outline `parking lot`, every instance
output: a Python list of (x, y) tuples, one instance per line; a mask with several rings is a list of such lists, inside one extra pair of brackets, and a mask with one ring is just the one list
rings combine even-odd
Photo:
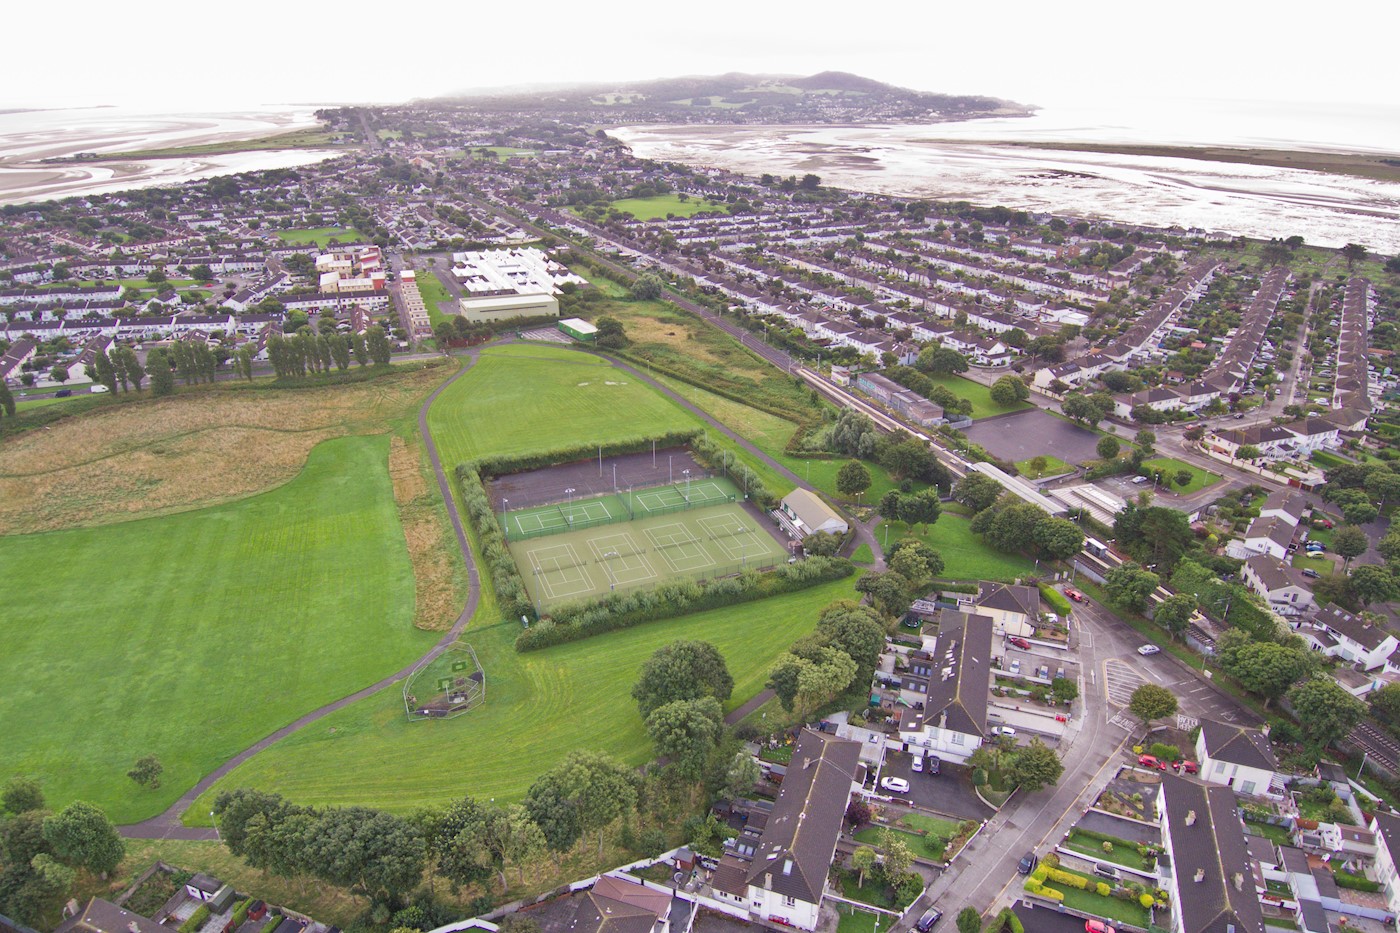
[(881, 789), (878, 793), (891, 796), (900, 801), (906, 801), (915, 807), (957, 820), (990, 818), (995, 811), (982, 802), (974, 790), (968, 767), (942, 761), (939, 774), (913, 773), (911, 769), (912, 755), (901, 752), (888, 752), (880, 777), (894, 776), (910, 781), (910, 791), (906, 794), (897, 794)]
[[(1014, 647), (1007, 643), (1002, 656), (1002, 668), (1013, 676), (1030, 677), (1042, 677), (1047, 680), (1060, 676), (1078, 682), (1080, 671), (1079, 665), (1065, 652), (1037, 651), (1034, 647), (1029, 651)], [(1019, 671), (1013, 670), (1019, 663)]]
[(968, 439), (980, 445), (996, 457), (1015, 462), (1041, 455), (1052, 455), (1072, 465), (1097, 458), (1096, 446), (1099, 438), (1095, 433), (1037, 409), (1030, 409), (1006, 415), (982, 419), (963, 430)]

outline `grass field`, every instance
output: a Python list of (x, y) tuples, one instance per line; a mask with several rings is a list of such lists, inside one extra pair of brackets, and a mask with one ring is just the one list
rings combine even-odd
[[(640, 507), (637, 520), (511, 542), (509, 546), (528, 591), (538, 607), (606, 595), (611, 591), (648, 588), (673, 579), (706, 579), (752, 567), (767, 567), (782, 563), (789, 553), (739, 505), (725, 504), (647, 517)], [(639, 506), (647, 496), (659, 495), (660, 490), (635, 493)], [(715, 482), (708, 480), (694, 484), (697, 492)], [(602, 503), (590, 503), (601, 510)]]
[(296, 229), (276, 232), (278, 238), (288, 245), (305, 245), (314, 244), (325, 248), (331, 238), (341, 243), (358, 243), (367, 242), (368, 238), (355, 229), (332, 227), (322, 227), (311, 229)]
[(1050, 455), (1045, 455), (1046, 465), (1042, 471), (1035, 471), (1030, 464), (1033, 458), (1015, 463), (1020, 475), (1030, 479), (1038, 479), (1048, 476), (1057, 476), (1071, 471), (1072, 467), (1062, 460)]
[[(413, 629), (413, 575), (387, 469), (388, 437), (356, 437), (329, 441), (316, 447), (297, 479), (267, 493), (216, 508), (92, 528), (0, 538), (0, 606), (0, 641), (7, 647), (0, 655), (0, 720), (6, 723), (0, 773), (35, 775), (54, 806), (80, 797), (102, 806), (119, 823), (154, 814), (227, 757), (309, 709), (351, 692), (414, 659), (432, 639)], [(124, 776), (134, 760), (144, 754), (157, 754), (166, 768), (162, 788), (144, 791)]]
[(851, 578), (787, 595), (645, 625), (522, 655), (512, 646), (520, 625), (499, 619), (488, 585), (483, 586), (484, 603), (465, 638), (475, 649), (487, 673), (488, 699), (481, 707), (451, 722), (406, 722), (399, 693), (391, 690), (347, 708), (275, 745), (237, 769), (191, 807), (186, 822), (207, 824), (210, 801), (220, 789), (249, 786), (280, 792), (303, 804), (367, 804), (405, 813), (429, 804), (440, 804), (468, 792), (479, 799), (520, 800), (532, 781), (572, 748), (585, 747), (637, 766), (651, 757), (651, 745), (629, 692), (643, 663), (656, 648), (679, 638), (700, 638), (715, 644), (725, 656), (736, 686), (727, 708), (735, 708), (762, 689), (770, 665), (797, 637), (813, 629), (818, 611), (830, 601), (855, 596)]
[(66, 404), (70, 405), (92, 395), (84, 385), (81, 390), (74, 390), (74, 395), (61, 398), (52, 397), (46, 398), (26, 399), (20, 398), (16, 399), (16, 411), (22, 411)]
[(971, 416), (974, 420), (994, 415), (1033, 407), (1030, 402), (1020, 402), (1010, 406), (1001, 406), (992, 401), (989, 387), (957, 375), (930, 375), (933, 384), (945, 387), (956, 396), (970, 400), (974, 407)]
[(440, 309), (441, 304), (451, 300), (451, 295), (445, 286), (437, 276), (433, 268), (429, 266), (417, 271), (416, 281), (431, 322), (434, 326), (443, 321), (451, 320), (455, 315), (449, 315)]
[(710, 202), (702, 199), (690, 198), (683, 202), (675, 193), (647, 198), (629, 198), (611, 202), (610, 207), (630, 214), (639, 221), (646, 221), (665, 218), (669, 215), (680, 217), (689, 217), (699, 213), (716, 211), (728, 213), (730, 209), (726, 204)]
[[(1170, 489), (1181, 494), (1191, 494), (1212, 485), (1221, 480), (1221, 476), (1180, 460), (1171, 458), (1155, 458), (1143, 461), (1144, 466), (1150, 471), (1161, 470), (1163, 474), (1163, 485), (1169, 484)], [(1176, 473), (1184, 469), (1192, 474), (1191, 481), (1184, 487), (1176, 485)]]
[(160, 149), (152, 149), (103, 154), (102, 160), (196, 156), (236, 152), (304, 148), (339, 148), (342, 144), (336, 142), (335, 136), (317, 127), (310, 127), (304, 129), (252, 139), (235, 140)]
[(600, 359), (577, 351), (532, 345), (514, 345), (485, 349), (471, 371), (446, 390), (429, 410), (429, 425), (439, 447), (444, 465), (450, 467), (486, 454), (517, 453), (654, 435), (695, 425), (693, 419), (649, 387)]
[(970, 531), (968, 520), (958, 515), (943, 513), (937, 522), (930, 526), (921, 534), (911, 533), (905, 523), (882, 521), (876, 528), (877, 541), (885, 546), (887, 527), (889, 548), (893, 548), (899, 539), (909, 536), (917, 537), (938, 551), (945, 561), (945, 569), (941, 578), (955, 580), (987, 580), (1008, 582), (1034, 572), (1034, 562), (1018, 555), (1005, 554), (989, 547)]

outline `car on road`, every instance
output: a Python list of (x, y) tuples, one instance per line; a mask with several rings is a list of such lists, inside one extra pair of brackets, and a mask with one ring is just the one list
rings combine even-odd
[(942, 916), (942, 912), (936, 908), (930, 908), (920, 917), (915, 926), (919, 933), (927, 933), (938, 923)]
[(1172, 763), (1172, 768), (1178, 771), (1182, 771), (1187, 774), (1197, 774), (1199, 770), (1197, 763), (1190, 760), (1179, 760)]
[(1067, 587), (1064, 591), (1064, 595), (1071, 600), (1077, 602), (1086, 602), (1086, 597), (1082, 593), (1072, 588)]
[(1116, 929), (1109, 924), (1103, 921), (1095, 919), (1090, 919), (1085, 922), (1085, 929), (1086, 933), (1117, 933)]
[(1137, 648), (1137, 653), (1143, 656), (1148, 656), (1160, 653), (1161, 649), (1160, 646), (1153, 644), (1147, 644)]
[(1006, 640), (1012, 645), (1023, 650), (1029, 650), (1031, 647), (1031, 643), (1025, 638), (1015, 636), (1011, 636)]
[(1020, 859), (1018, 863), (1018, 872), (1023, 875), (1028, 875), (1033, 872), (1038, 864), (1038, 857), (1032, 852), (1026, 852)]
[(72, 390), (68, 389), (61, 389), (54, 393), (54, 398), (64, 398), (72, 396)]
[(908, 781), (902, 778), (894, 777), (886, 777), (881, 780), (880, 784), (883, 789), (896, 793), (906, 793), (910, 790), (910, 785)]

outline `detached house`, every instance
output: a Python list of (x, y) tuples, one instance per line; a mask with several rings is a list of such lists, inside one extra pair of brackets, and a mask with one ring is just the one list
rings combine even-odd
[(1314, 595), (1300, 571), (1269, 556), (1255, 555), (1246, 560), (1241, 572), (1241, 578), (1245, 585), (1265, 599), (1272, 610), (1285, 617), (1296, 617), (1316, 607)]
[(1265, 732), (1210, 720), (1202, 720), (1196, 746), (1200, 775), (1203, 780), (1233, 788), (1238, 793), (1248, 796), (1281, 796), (1285, 781), (1277, 771), (1278, 765)]
[(1238, 559), (1246, 559), (1255, 555), (1266, 555), (1280, 561), (1285, 560), (1296, 532), (1295, 526), (1285, 519), (1274, 517), (1266, 518), (1262, 515), (1252, 521), (1242, 540), (1232, 541), (1227, 545), (1226, 552), (1228, 556)]
[(1039, 616), (1040, 594), (1036, 588), (1029, 586), (982, 582), (978, 584), (978, 593), (973, 603), (977, 614), (992, 619), (994, 635), (1028, 637), (1034, 633)]
[(986, 738), (994, 621), (988, 617), (943, 609), (937, 636), (924, 639), (924, 648), (910, 655), (908, 669), (901, 673), (901, 699), (912, 708), (901, 709), (899, 736), (906, 745), (959, 763), (964, 762)]
[(779, 795), (756, 841), (744, 842), (723, 856), (711, 879), (714, 897), (721, 902), (745, 910), (753, 920), (815, 930), (828, 876), (852, 793), (859, 788), (857, 777), (861, 744), (804, 729), (788, 765)]

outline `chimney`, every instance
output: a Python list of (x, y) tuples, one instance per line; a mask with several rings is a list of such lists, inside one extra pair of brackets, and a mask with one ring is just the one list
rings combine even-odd
[(1244, 877), (1241, 872), (1236, 871), (1232, 877), (1233, 883), (1236, 891), (1243, 891)]
[(1185, 818), (1185, 825), (1189, 827), (1195, 825), (1197, 817), (1196, 810), (1189, 810)]
[(1200, 883), (1204, 881), (1205, 875), (1205, 868), (1198, 868), (1195, 873), (1194, 878), (1194, 883)]
[(127, 926), (128, 933), (140, 933), (140, 926), (134, 921), (130, 921)]
[(765, 872), (764, 877), (764, 886), (765, 890), (771, 891), (772, 887), (772, 872)]

